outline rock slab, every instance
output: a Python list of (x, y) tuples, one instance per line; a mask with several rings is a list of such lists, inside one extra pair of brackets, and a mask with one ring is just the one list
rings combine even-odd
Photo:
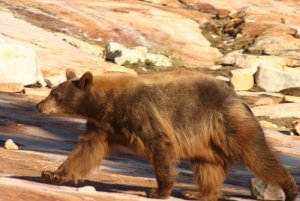
[(299, 80), (300, 72), (300, 68), (293, 68), (285, 67), (279, 68), (259, 67), (255, 77), (257, 85), (267, 91), (273, 92), (277, 92), (288, 88), (295, 87), (300, 87), (300, 78)]
[(38, 82), (44, 86), (45, 86), (44, 79), (37, 61), (37, 56), (34, 50), (19, 45), (3, 43), (0, 43), (0, 83), (22, 83), (23, 85), (27, 85), (34, 84)]

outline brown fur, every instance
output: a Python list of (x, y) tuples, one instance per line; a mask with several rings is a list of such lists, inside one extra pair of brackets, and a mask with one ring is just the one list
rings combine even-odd
[(168, 198), (175, 182), (176, 173), (175, 168), (179, 160), (185, 158), (191, 160), (195, 179), (199, 186), (199, 193), (193, 195), (200, 199), (212, 201), (218, 199), (228, 166), (235, 162), (240, 162), (257, 176), (268, 182), (282, 187), (286, 195), (287, 200), (295, 200), (297, 189), (294, 179), (274, 154), (267, 144), (262, 129), (250, 110), (247, 106), (226, 83), (203, 74), (192, 72), (179, 71), (149, 75), (138, 76), (128, 75), (104, 75), (95, 77), (90, 73), (86, 73), (79, 79), (70, 80), (53, 89), (50, 95), (37, 106), (40, 111), (47, 114), (56, 113), (65, 113), (81, 115), (87, 119), (87, 127), (75, 149), (62, 165), (54, 172), (45, 171), (41, 174), (43, 178), (54, 183), (60, 183), (68, 181), (76, 181), (85, 177), (109, 153), (116, 148), (126, 148), (137, 154), (146, 156), (152, 164), (159, 188), (148, 192), (148, 196), (154, 198)]

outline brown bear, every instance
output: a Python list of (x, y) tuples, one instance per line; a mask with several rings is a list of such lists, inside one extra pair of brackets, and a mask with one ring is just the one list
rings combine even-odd
[(176, 174), (176, 166), (180, 159), (187, 159), (191, 161), (195, 179), (199, 187), (199, 192), (191, 194), (187, 192), (186, 196), (209, 201), (218, 200), (228, 167), (235, 162), (240, 162), (258, 177), (269, 183), (280, 186), (286, 194), (286, 200), (295, 200), (297, 193), (297, 186), (292, 176), (277, 158), (267, 143), (262, 129), (249, 108), (233, 89), (224, 82), (207, 75), (195, 72), (177, 71), (138, 76), (121, 74), (110, 74), (95, 76), (88, 72), (78, 79), (70, 72), (68, 77), (72, 78), (53, 89), (48, 97), (37, 105), (38, 110), (44, 114), (63, 113), (79, 115), (87, 119), (86, 130), (81, 136), (79, 142), (70, 155), (55, 172), (46, 171), (42, 172), (42, 178), (53, 183), (61, 183), (69, 181), (76, 181), (85, 177), (92, 169), (98, 165), (106, 155), (119, 148), (125, 148), (137, 154), (145, 156), (151, 162), (157, 181), (158, 187), (147, 192), (147, 196), (151, 198), (168, 198), (174, 185)]

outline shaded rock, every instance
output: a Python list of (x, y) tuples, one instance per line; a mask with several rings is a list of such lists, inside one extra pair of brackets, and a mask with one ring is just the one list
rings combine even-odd
[(293, 87), (300, 87), (300, 78), (299, 80), (300, 72), (300, 68), (289, 68), (287, 67), (279, 68), (259, 67), (259, 68), (256, 74), (255, 79), (258, 86), (266, 90), (266, 91), (277, 92), (282, 90), (285, 89)]
[(25, 89), (24, 88), (23, 84), (19, 83), (0, 83), (0, 91), (5, 92), (21, 92)]
[(272, 118), (276, 118), (291, 117), (300, 118), (300, 104), (298, 103), (280, 103), (282, 104), (277, 104), (261, 106), (257, 106), (252, 108), (252, 112), (253, 112), (255, 116), (266, 116)]
[(8, 141), (7, 139), (4, 145), (4, 148), (10, 150), (18, 150), (18, 146), (16, 145), (12, 139), (8, 139)]
[(30, 49), (17, 45), (12, 44), (0, 43), (0, 72), (1, 76), (0, 79), (0, 83), (22, 83), (23, 85), (27, 85), (34, 84), (38, 82), (44, 87), (45, 85), (44, 79), (37, 61), (37, 57), (34, 51)]
[(252, 178), (250, 181), (250, 185), (251, 195), (257, 199), (260, 200), (280, 200), (284, 201), (286, 197), (283, 191), (280, 187), (270, 184), (265, 183), (264, 181), (258, 178)]
[(96, 192), (96, 191), (95, 187), (91, 186), (85, 186), (83, 187), (77, 188), (77, 191), (84, 193), (92, 193)]
[(254, 84), (254, 78), (253, 73), (251, 69), (239, 69), (231, 71), (232, 75), (231, 82), (233, 85), (235, 90), (248, 90), (252, 88)]
[(169, 58), (163, 55), (157, 54), (148, 53), (146, 57), (147, 60), (153, 63), (154, 63), (155, 66), (168, 67), (172, 66), (172, 64)]
[(300, 87), (294, 87), (286, 89), (280, 91), (280, 93), (287, 95), (296, 96), (300, 96)]

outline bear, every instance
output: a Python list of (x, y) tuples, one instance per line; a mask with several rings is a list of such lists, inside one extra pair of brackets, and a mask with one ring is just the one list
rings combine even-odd
[(285, 193), (287, 201), (295, 200), (297, 193), (297, 187), (294, 179), (277, 157), (265, 138), (262, 128), (247, 105), (228, 84), (209, 75), (192, 71), (180, 70), (176, 71), (139, 75), (117, 74), (106, 74), (95, 76), (91, 72), (86, 72), (78, 79), (74, 73), (68, 73), (68, 80), (51, 90), (49, 96), (37, 104), (38, 111), (47, 115), (61, 113), (81, 116), (87, 120), (85, 130), (81, 135), (78, 143), (72, 152), (56, 171), (43, 171), (41, 177), (48, 182), (59, 184), (70, 181), (76, 182), (86, 177), (104, 158), (115, 150), (126, 149), (138, 155), (146, 157), (151, 164), (157, 181), (157, 188), (145, 192), (149, 198), (167, 199), (170, 195), (176, 179), (176, 165), (183, 159), (191, 161), (194, 178), (199, 188), (198, 192), (186, 192), (185, 197), (211, 201), (216, 201), (222, 195), (221, 191), (228, 169), (231, 165), (239, 162), (255, 175), (268, 183), (281, 187)]

